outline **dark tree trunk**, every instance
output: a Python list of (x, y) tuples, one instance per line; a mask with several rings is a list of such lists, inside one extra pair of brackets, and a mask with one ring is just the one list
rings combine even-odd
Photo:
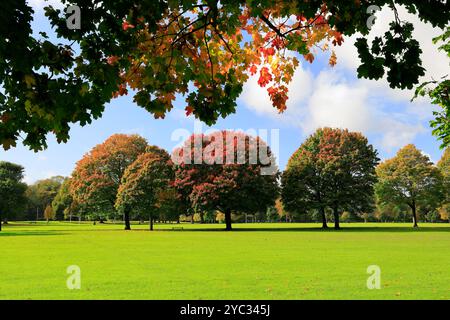
[(225, 212), (225, 217), (226, 229), (227, 231), (231, 231), (232, 229), (231, 212), (231, 210), (230, 209), (226, 209)]
[(201, 224), (204, 224), (204, 213), (200, 213)]
[(192, 214), (191, 217), (191, 224), (194, 224), (194, 214)]
[(149, 221), (150, 227), (150, 231), (153, 231), (153, 215), (152, 217), (151, 215), (149, 220), (151, 221)]
[(339, 219), (339, 214), (338, 209), (336, 206), (334, 209), (333, 207), (334, 222), (335, 226), (334, 228), (338, 230), (339, 228), (340, 230)]
[(104, 219), (102, 218), (100, 218), (99, 222), (100, 224), (104, 224)]
[(125, 226), (125, 230), (131, 230), (130, 221), (130, 214), (129, 210), (125, 210), (124, 214)]
[(412, 210), (413, 222), (413, 226), (414, 228), (418, 228), (417, 217), (416, 209), (416, 205), (414, 201), (411, 206), (410, 206)]
[(327, 223), (325, 212), (325, 208), (323, 207), (322, 207), (319, 209), (322, 220), (322, 227), (323, 229), (327, 229), (328, 228)]
[(178, 215), (177, 220), (177, 224), (180, 224), (180, 217)]

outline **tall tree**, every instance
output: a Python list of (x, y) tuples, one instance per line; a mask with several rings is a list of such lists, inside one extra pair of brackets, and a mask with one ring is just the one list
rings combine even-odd
[(193, 135), (184, 143), (183, 147), (175, 151), (174, 156), (176, 160), (176, 174), (175, 185), (182, 197), (188, 200), (196, 211), (218, 210), (225, 214), (226, 230), (232, 230), (231, 213), (236, 212), (249, 213), (266, 212), (267, 207), (274, 205), (278, 195), (278, 169), (270, 149), (259, 137), (255, 138), (240, 132), (228, 131), (219, 131), (208, 135)]
[(27, 187), (25, 183), (21, 182), (24, 176), (24, 169), (22, 166), (8, 162), (1, 161), (0, 164), (0, 232), (3, 220), (16, 214), (20, 210), (24, 209), (23, 206), (25, 202), (25, 192)]
[(419, 206), (431, 206), (438, 207), (443, 199), (442, 185), (443, 179), (442, 175), (438, 168), (430, 161), (429, 157), (423, 154), (414, 145), (409, 144), (398, 151), (395, 157), (385, 161), (377, 167), (378, 182), (376, 186), (376, 190), (377, 200), (382, 204), (390, 204), (407, 205), (411, 210), (413, 221), (413, 227), (418, 227), (418, 223), (417, 210)]
[[(332, 49), (342, 43), (345, 36), (361, 33), (356, 44), (361, 62), (357, 76), (378, 80), (387, 74), (387, 80), (394, 88), (412, 88), (424, 73), (419, 43), (412, 37), (413, 25), (402, 20), (395, 8), (401, 5), (424, 21), (441, 28), (447, 27), (450, 17), (450, 7), (441, 0), (417, 1), (413, 0), (305, 1), (253, 1), (219, 0), (195, 1), (131, 0), (101, 1), (67, 0), (63, 4), (79, 6), (82, 16), (80, 29), (68, 29), (66, 13), (51, 6), (46, 7), (46, 15), (56, 32), (57, 40), (31, 29), (33, 10), (26, 0), (16, 0), (3, 3), (0, 18), (3, 23), (0, 29), (0, 84), (3, 89), (0, 99), (0, 142), (6, 149), (15, 145), (20, 133), (24, 133), (24, 144), (35, 150), (46, 147), (46, 135), (52, 131), (60, 143), (68, 140), (71, 123), (87, 124), (101, 116), (105, 105), (111, 98), (126, 94), (128, 89), (133, 89), (135, 102), (157, 117), (162, 117), (172, 108), (176, 94), (186, 94), (186, 111), (209, 124), (236, 111), (236, 100), (250, 75), (258, 74), (258, 84), (266, 88), (273, 104), (281, 113), (286, 107), (288, 85), (299, 62), (294, 53), (310, 62), (314, 60), (314, 49), (330, 50), (330, 65), (336, 64), (336, 56)], [(370, 6), (390, 6), (396, 14), (388, 32), (368, 43)]]
[(376, 180), (375, 167), (378, 162), (377, 154), (372, 145), (369, 145), (367, 139), (359, 133), (338, 129), (324, 128), (318, 130), (306, 140), (290, 158), (286, 169), (282, 177), (282, 198), (285, 208), (290, 212), (306, 213), (312, 210), (318, 210), (322, 218), (322, 227), (327, 229), (327, 224), (325, 212), (327, 208), (332, 208), (336, 230), (340, 228), (339, 221), (339, 213), (345, 211), (361, 213), (370, 209), (373, 204), (373, 187)]
[(125, 171), (118, 192), (117, 199), (115, 205), (117, 209), (122, 212), (128, 211), (137, 214), (148, 214), (149, 218), (150, 230), (153, 230), (153, 223), (155, 218), (164, 214), (168, 211), (178, 211), (176, 191), (173, 186), (174, 176), (173, 164), (168, 153), (166, 151), (154, 146), (147, 148), (146, 152), (140, 155)]
[[(143, 138), (137, 135), (114, 134), (104, 142), (96, 146), (81, 159), (77, 164), (72, 174), (72, 179), (70, 184), (70, 188), (73, 199), (77, 202), (78, 206), (91, 213), (103, 214), (106, 212), (114, 214), (117, 194), (122, 177), (127, 167), (136, 160), (139, 155), (145, 152), (147, 145), (147, 141)], [(126, 210), (123, 212), (126, 230), (130, 230), (130, 211)]]

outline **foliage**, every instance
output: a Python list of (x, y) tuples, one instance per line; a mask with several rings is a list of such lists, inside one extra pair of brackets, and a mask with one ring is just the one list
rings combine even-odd
[(53, 220), (55, 218), (55, 214), (53, 210), (51, 205), (47, 205), (47, 207), (45, 209), (44, 213), (44, 217), (47, 221), (48, 222), (49, 220)]
[[(436, 105), (442, 108), (442, 110), (433, 112), (435, 119), (430, 122), (433, 129), (433, 135), (437, 136), (442, 142), (441, 148), (450, 146), (450, 79), (448, 79), (448, 75), (445, 75), (440, 81), (434, 80), (422, 83), (416, 90), (415, 97), (428, 95), (431, 99), (431, 103)], [(446, 52), (448, 57), (450, 58), (450, 27), (447, 27), (445, 33), (440, 36), (433, 39), (433, 43), (437, 43), (441, 41), (448, 41), (440, 46), (439, 49)]]
[(306, 213), (312, 210), (318, 210), (322, 217), (323, 227), (326, 227), (325, 209), (329, 208), (333, 210), (335, 223), (335, 227), (339, 229), (339, 212), (348, 211), (355, 213), (362, 213), (371, 209), (373, 202), (373, 186), (376, 181), (375, 167), (378, 162), (377, 154), (372, 145), (369, 145), (367, 139), (359, 133), (338, 129), (324, 128), (318, 130), (306, 140), (290, 158), (282, 178), (282, 199), (285, 209), (291, 212)]
[[(182, 198), (191, 203), (192, 207), (197, 210), (219, 210), (224, 214), (227, 225), (227, 230), (231, 230), (231, 211), (249, 213), (266, 212), (267, 207), (274, 204), (278, 194), (278, 186), (277, 182), (278, 170), (269, 147), (259, 137), (255, 138), (240, 132), (228, 131), (219, 131), (208, 135), (193, 135), (185, 141), (184, 146), (174, 152), (174, 156), (177, 160), (175, 186), (178, 190)], [(259, 155), (255, 161), (251, 161), (251, 155)], [(264, 174), (264, 169), (268, 169), (270, 174)], [(268, 158), (262, 160), (262, 153)]]
[(106, 214), (114, 214), (115, 210), (114, 206), (116, 201), (117, 192), (123, 175), (127, 167), (136, 160), (139, 155), (146, 151), (147, 143), (145, 139), (137, 135), (114, 134), (104, 142), (94, 147), (91, 151), (84, 155), (82, 159), (78, 161), (72, 175), (70, 186), (70, 191), (72, 196), (78, 207), (86, 213), (95, 214), (102, 217)]
[(28, 186), (26, 193), (28, 199), (28, 203), (30, 215), (30, 219), (33, 216), (37, 218), (42, 216), (47, 206), (51, 205), (54, 199), (58, 193), (65, 179), (64, 177), (60, 176), (56, 176), (48, 179), (39, 180), (32, 185)]
[(54, 212), (55, 216), (59, 221), (70, 216), (73, 214), (74, 205), (72, 196), (70, 192), (70, 187), (71, 179), (67, 177), (62, 184), (52, 202), (52, 208)]
[(385, 161), (377, 167), (377, 173), (379, 180), (376, 186), (376, 192), (378, 203), (385, 204), (406, 205), (412, 210), (413, 221), (414, 227), (417, 227), (417, 208), (420, 207), (438, 208), (443, 199), (443, 192), (442, 187), (443, 180), (442, 175), (438, 168), (433, 164), (427, 156), (422, 154), (414, 145), (410, 144), (399, 150), (395, 157)]
[(24, 169), (22, 166), (8, 162), (1, 161), (0, 164), (0, 232), (1, 228), (2, 219), (7, 219), (12, 217), (18, 213), (23, 209), (23, 205), (26, 201), (25, 196), (26, 184), (22, 182), (24, 175)]
[(177, 193), (173, 186), (174, 175), (173, 164), (168, 153), (161, 149), (153, 146), (147, 149), (146, 153), (141, 154), (125, 171), (119, 188), (115, 205), (118, 211), (123, 212), (127, 211), (139, 214), (147, 214), (150, 218), (151, 229), (153, 229), (153, 221), (156, 217), (170, 214), (170, 212), (177, 211)]
[(0, 84), (4, 89), (0, 96), (0, 142), (5, 149), (15, 145), (21, 131), (25, 134), (23, 143), (35, 150), (46, 148), (46, 135), (53, 132), (59, 142), (65, 142), (69, 137), (70, 124), (77, 123), (84, 125), (102, 116), (105, 105), (110, 99), (127, 93), (129, 88), (135, 90), (134, 101), (158, 118), (162, 117), (172, 108), (176, 94), (186, 96), (186, 112), (209, 124), (236, 111), (236, 100), (250, 75), (258, 74), (258, 84), (266, 88), (273, 104), (281, 112), (285, 109), (288, 96), (288, 85), (299, 62), (293, 53), (303, 56), (306, 61), (313, 62), (317, 50), (331, 50), (330, 65), (336, 64), (336, 56), (331, 48), (341, 45), (345, 36), (361, 32), (357, 45), (361, 60), (358, 76), (379, 79), (386, 72), (391, 86), (398, 88), (412, 87), (423, 73), (419, 44), (412, 37), (412, 24), (402, 22), (397, 16), (384, 38), (375, 38), (370, 49), (367, 40), (368, 6), (402, 5), (422, 20), (443, 29), (449, 22), (449, 7), (441, 1), (386, 0), (292, 1), (269, 0), (261, 1), (218, 0), (196, 1), (128, 0), (106, 1), (64, 0), (65, 5), (78, 5), (82, 11), (81, 30), (67, 29), (65, 13), (48, 5), (46, 14), (61, 43), (53, 43), (45, 33), (33, 34), (31, 24), (33, 9), (23, 0), (9, 1), (2, 5), (0, 33)]

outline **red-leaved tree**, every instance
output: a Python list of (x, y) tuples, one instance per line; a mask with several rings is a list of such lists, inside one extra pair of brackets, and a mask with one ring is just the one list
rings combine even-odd
[(279, 173), (270, 149), (259, 137), (255, 138), (240, 132), (228, 131), (220, 131), (207, 135), (199, 134), (193, 135), (185, 141), (184, 145), (173, 153), (173, 159), (176, 164), (175, 185), (180, 195), (196, 210), (219, 210), (225, 214), (226, 230), (231, 230), (231, 212), (238, 212), (252, 213), (266, 211), (267, 207), (273, 205), (278, 195), (278, 185), (277, 180)]

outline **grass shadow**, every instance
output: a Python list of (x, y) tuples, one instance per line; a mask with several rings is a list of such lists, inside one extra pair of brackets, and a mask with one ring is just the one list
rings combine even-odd
[(68, 233), (50, 230), (48, 231), (29, 231), (25, 230), (23, 231), (1, 231), (0, 233), (0, 237), (6, 237), (25, 236), (47, 236), (60, 235), (64, 235)]

